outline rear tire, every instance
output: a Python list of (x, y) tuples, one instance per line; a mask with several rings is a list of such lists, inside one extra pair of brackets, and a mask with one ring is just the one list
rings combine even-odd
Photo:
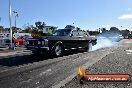
[(54, 51), (52, 51), (54, 56), (59, 57), (63, 55), (64, 51), (64, 49), (62, 45), (59, 44), (55, 46), (53, 50)]

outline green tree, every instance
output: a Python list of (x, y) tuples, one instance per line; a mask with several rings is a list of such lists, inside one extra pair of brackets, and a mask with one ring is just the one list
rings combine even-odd
[(0, 26), (0, 32), (3, 32), (4, 28), (3, 26)]
[[(103, 34), (104, 33), (107, 31), (106, 28), (102, 28), (101, 30)], [(100, 31), (100, 28), (99, 29)]]
[(126, 37), (127, 36), (130, 34), (130, 31), (126, 29), (127, 30), (124, 30), (120, 31), (122, 32), (122, 36)]
[(116, 27), (111, 27), (110, 30), (112, 32), (119, 32), (119, 29)]
[(76, 27), (72, 25), (66, 25), (66, 27), (64, 28), (70, 29), (74, 29)]
[(44, 22), (38, 21), (39, 22), (35, 22), (35, 24), (38, 32), (39, 31), (43, 31), (43, 27), (44, 28), (46, 24)]
[(13, 26), (12, 29), (12, 31), (13, 33), (17, 33), (18, 29), (17, 31), (17, 28)]

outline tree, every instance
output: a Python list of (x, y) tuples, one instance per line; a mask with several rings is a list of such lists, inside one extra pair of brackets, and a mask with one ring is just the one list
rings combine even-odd
[(4, 28), (3, 26), (0, 26), (0, 32), (3, 32)]
[[(101, 29), (103, 34), (104, 33), (107, 31), (106, 28), (103, 28)], [(99, 29), (100, 31), (100, 28)]]
[(77, 27), (76, 28), (77, 30), (81, 30), (81, 28)]
[(32, 32), (32, 28), (30, 26), (26, 26), (25, 25), (24, 30), (21, 31), (21, 33), (31, 33)]
[(37, 28), (35, 27), (32, 28), (32, 33), (38, 33)]
[(110, 30), (112, 32), (119, 32), (119, 29), (115, 27), (111, 27)]
[(121, 32), (123, 37), (127, 37), (130, 33), (130, 31), (126, 29), (127, 30), (122, 30)]
[(39, 22), (35, 22), (36, 27), (38, 31), (43, 31), (43, 29), (46, 24), (44, 22), (38, 21)]
[(66, 25), (66, 27), (64, 28), (70, 29), (74, 29), (76, 27), (72, 25)]
[(28, 26), (25, 30), (25, 33), (31, 33), (32, 31), (33, 30), (29, 27)]
[(17, 33), (18, 29), (17, 31), (17, 28), (13, 26), (12, 29), (12, 31), (13, 33)]

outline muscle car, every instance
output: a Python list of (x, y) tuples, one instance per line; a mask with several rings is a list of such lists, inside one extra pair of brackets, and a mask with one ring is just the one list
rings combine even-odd
[(65, 50), (76, 49), (83, 49), (87, 51), (90, 49), (90, 44), (95, 45), (96, 45), (97, 41), (97, 39), (96, 38), (89, 35), (89, 33), (82, 30), (74, 29), (68, 29), (64, 28), (66, 29), (60, 29), (56, 30), (53, 34), (53, 36), (46, 36), (42, 37), (30, 38), (25, 41), (25, 47), (29, 50), (30, 50), (35, 54), (37, 54), (41, 52), (50, 52), (50, 54), (54, 55), (58, 57), (58, 56), (62, 56), (63, 55)]

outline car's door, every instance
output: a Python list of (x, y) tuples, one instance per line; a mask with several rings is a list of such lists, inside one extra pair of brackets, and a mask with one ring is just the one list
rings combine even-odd
[(78, 48), (79, 46), (79, 35), (78, 30), (72, 30), (70, 36), (71, 49), (72, 48)]
[(78, 31), (79, 35), (79, 38), (78, 43), (79, 41), (78, 45), (79, 43), (79, 48), (83, 48), (87, 47), (89, 41), (88, 38), (89, 37), (85, 31), (80, 30)]

